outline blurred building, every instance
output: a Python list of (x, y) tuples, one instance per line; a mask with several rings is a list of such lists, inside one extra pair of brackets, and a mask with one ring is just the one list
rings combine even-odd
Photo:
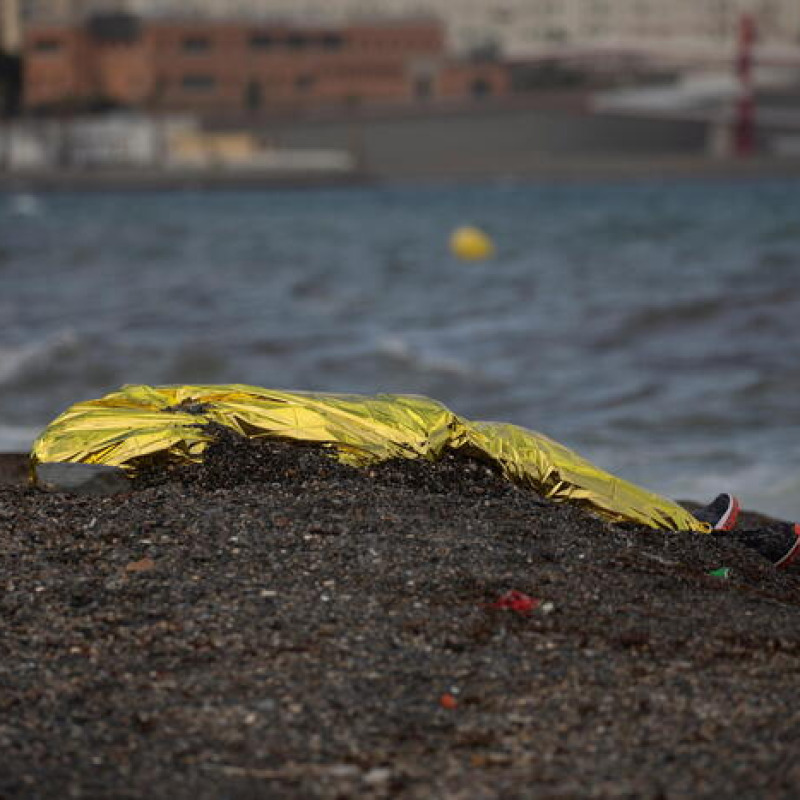
[(250, 131), (206, 131), (196, 119), (179, 115), (156, 118), (138, 114), (121, 113), (64, 119), (21, 119), (0, 127), (0, 168), (24, 172), (57, 169), (99, 170), (121, 168), (191, 171), (212, 169), (243, 174), (255, 170), (279, 176), (290, 176), (299, 172), (321, 176), (341, 176), (354, 172), (356, 161), (346, 148), (309, 148), (295, 149), (279, 147)]
[(16, 114), (19, 109), (21, 85), (21, 63), (19, 55), (22, 38), (20, 22), (19, 0), (0, 0), (0, 117), (5, 117)]
[(437, 16), (445, 26), (449, 50), (459, 54), (496, 52), (513, 59), (568, 54), (572, 51), (645, 53), (675, 64), (712, 64), (731, 55), (739, 16), (746, 12), (755, 16), (760, 34), (761, 55), (775, 60), (797, 58), (800, 45), (800, 2), (794, 0), (612, 0), (19, 0), (26, 8), (27, 19), (66, 19), (77, 14), (124, 9), (151, 17), (196, 16), (221, 19), (270, 17), (293, 21), (315, 21), (322, 24), (340, 24), (347, 21), (426, 14)]
[(110, 0), (100, 3), (95, 0), (13, 0), (17, 7), (22, 24), (29, 22), (56, 21), (67, 21), (84, 14), (92, 12), (99, 5), (120, 10), (126, 7), (126, 0)]
[(19, 4), (19, 0), (0, 0), (0, 52), (9, 54), (18, 52), (21, 41), (21, 24)]
[(25, 35), (25, 106), (30, 109), (61, 109), (80, 110), (109, 107), (216, 114), (233, 112), (254, 114), (297, 110), (328, 105), (358, 106), (364, 104), (505, 94), (508, 82), (505, 69), (496, 63), (469, 63), (454, 61), (446, 55), (443, 27), (434, 20), (410, 20), (379, 23), (352, 23), (344, 26), (268, 21), (141, 18), (124, 12), (89, 16), (76, 22), (31, 23)]

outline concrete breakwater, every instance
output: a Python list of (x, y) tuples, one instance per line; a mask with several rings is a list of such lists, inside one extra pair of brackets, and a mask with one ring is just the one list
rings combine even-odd
[(17, 173), (0, 172), (0, 191), (11, 192), (78, 190), (95, 191), (136, 190), (294, 189), (436, 182), (467, 182), (488, 180), (539, 181), (572, 183), (591, 182), (700, 179), (788, 178), (800, 176), (800, 158), (761, 157), (744, 160), (675, 155), (656, 157), (533, 157), (511, 165), (508, 158), (502, 159), (506, 166), (502, 169), (487, 162), (471, 165), (464, 163), (457, 169), (431, 168), (427, 171), (375, 173), (360, 170), (342, 175), (296, 172), (289, 175), (263, 170), (204, 170), (114, 169), (90, 171), (56, 169), (36, 170)]
[(595, 115), (581, 109), (540, 108), (497, 105), (477, 109), (473, 107), (427, 112), (360, 115), (356, 117), (312, 120), (280, 120), (262, 123), (258, 128), (262, 136), (286, 148), (344, 148), (351, 151), (358, 169), (365, 174), (385, 179), (434, 176), (474, 176), (530, 174), (541, 170), (551, 163), (565, 165), (574, 159), (586, 161), (675, 157), (704, 157), (707, 151), (708, 124), (697, 121), (636, 118), (622, 115)]
[[(263, 183), (320, 183), (448, 177), (524, 176), (568, 172), (577, 159), (586, 171), (632, 169), (653, 159), (705, 159), (708, 151), (709, 123), (699, 120), (651, 118), (591, 113), (584, 108), (492, 103), (469, 106), (368, 110), (324, 116), (218, 120), (207, 123), (202, 134), (193, 128), (191, 152), (185, 152), (186, 130), (175, 122), (139, 117), (120, 118), (117, 122), (79, 119), (53, 124), (32, 125), (0, 137), (0, 177), (6, 185), (18, 178), (40, 184), (60, 179), (85, 184), (111, 182), (188, 185), (194, 180), (204, 185)], [(215, 153), (224, 144), (227, 148), (222, 156), (204, 159), (197, 157), (200, 139)], [(325, 153), (328, 161), (312, 158)]]

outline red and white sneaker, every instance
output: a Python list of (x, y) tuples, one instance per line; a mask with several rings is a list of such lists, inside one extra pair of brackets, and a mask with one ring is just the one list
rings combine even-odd
[(739, 515), (741, 506), (737, 498), (728, 493), (722, 493), (706, 506), (693, 512), (694, 516), (701, 521), (709, 524), (715, 531), (732, 531), (736, 525)]
[(775, 562), (776, 567), (784, 569), (790, 567), (800, 556), (800, 524), (786, 524), (791, 530), (786, 537), (789, 548), (781, 558)]
[(734, 532), (729, 535), (731, 540), (753, 549), (780, 569), (788, 569), (794, 565), (800, 567), (800, 524), (782, 522), (760, 529)]

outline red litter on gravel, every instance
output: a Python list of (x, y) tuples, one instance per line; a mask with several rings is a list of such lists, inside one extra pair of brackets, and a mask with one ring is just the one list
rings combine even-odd
[(455, 696), (449, 693), (445, 693), (440, 696), (439, 703), (442, 708), (449, 710), (455, 710), (458, 706), (458, 701)]
[(495, 609), (504, 609), (514, 611), (520, 614), (528, 614), (535, 610), (540, 606), (542, 601), (537, 598), (533, 598), (528, 595), (516, 590), (510, 590), (493, 603), (489, 604), (489, 607)]

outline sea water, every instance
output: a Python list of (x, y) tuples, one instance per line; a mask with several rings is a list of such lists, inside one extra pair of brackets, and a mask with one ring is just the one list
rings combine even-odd
[[(732, 181), (613, 184), (523, 184), (263, 191), (0, 194), (0, 450), (24, 449), (47, 422), (73, 402), (100, 396), (126, 383), (239, 382), (281, 388), (359, 392), (407, 392), (431, 395), (469, 418), (506, 420), (545, 432), (613, 472), (672, 496), (704, 500), (725, 489), (739, 493), (747, 506), (800, 519), (800, 182)], [(495, 240), (496, 257), (483, 262), (460, 262), (447, 251), (449, 234), (464, 223), (481, 227)]]

